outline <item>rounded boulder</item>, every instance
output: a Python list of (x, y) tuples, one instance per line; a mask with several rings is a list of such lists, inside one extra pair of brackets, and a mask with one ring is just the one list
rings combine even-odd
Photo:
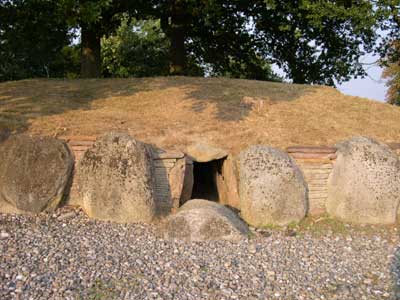
[(50, 211), (55, 209), (63, 199), (64, 193), (68, 185), (73, 168), (74, 158), (71, 152), (65, 142), (49, 137), (33, 137), (25, 135), (12, 135), (0, 143), (0, 211), (14, 213), (38, 213), (44, 211)]
[(89, 217), (121, 223), (142, 222), (147, 223), (152, 221), (155, 215), (156, 207), (154, 197), (154, 180), (152, 164), (152, 157), (150, 151), (145, 144), (136, 140), (127, 134), (111, 132), (97, 139), (92, 148), (87, 150), (78, 164), (75, 181), (75, 188), (73, 201), (80, 204)]
[(187, 202), (182, 206), (177, 214), (172, 215), (162, 224), (163, 228), (164, 237), (169, 238), (193, 241), (222, 240), (236, 241), (248, 236), (249, 230), (247, 226), (234, 212), (220, 204), (207, 200), (195, 199)]
[(352, 139), (338, 144), (337, 158), (328, 180), (328, 189), (327, 212), (332, 216), (348, 222), (364, 224), (393, 224), (396, 220), (397, 210), (400, 199), (400, 162), (398, 156), (385, 145), (366, 137), (353, 137)]
[(255, 227), (263, 227), (271, 225), (287, 225), (293, 222), (297, 222), (304, 218), (306, 214), (308, 206), (307, 199), (307, 187), (302, 173), (293, 160), (285, 153), (277, 149), (265, 146), (253, 146), (240, 154), (238, 159), (239, 163), (239, 189), (241, 217), (249, 224)]

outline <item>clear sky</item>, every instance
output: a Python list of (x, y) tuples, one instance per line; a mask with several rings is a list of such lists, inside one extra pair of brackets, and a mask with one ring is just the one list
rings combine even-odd
[[(385, 85), (385, 81), (381, 79), (382, 72), (382, 68), (376, 65), (366, 66), (365, 69), (367, 70), (368, 76), (364, 78), (360, 78), (351, 80), (347, 82), (337, 86), (340, 91), (345, 94), (364, 97), (380, 101), (385, 101), (385, 96), (387, 88)], [(370, 55), (371, 56), (366, 56), (363, 60), (365, 63), (374, 62), (377, 58)]]
[[(385, 101), (385, 96), (387, 88), (385, 85), (385, 81), (381, 79), (382, 72), (382, 68), (376, 65), (366, 65), (365, 68), (368, 74), (365, 78), (361, 78), (353, 79), (340, 85), (337, 85), (337, 88), (344, 94), (363, 97), (379, 101)], [(378, 57), (370, 55), (366, 55), (362, 60), (362, 62), (368, 64), (376, 61)], [(275, 65), (272, 65), (273, 71), (282, 76), (284, 76), (284, 72)]]

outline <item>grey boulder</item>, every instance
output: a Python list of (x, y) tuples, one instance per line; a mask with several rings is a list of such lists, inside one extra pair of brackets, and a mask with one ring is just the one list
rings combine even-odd
[(11, 213), (38, 213), (44, 211), (50, 211), (56, 208), (64, 197), (64, 193), (70, 181), (70, 177), (73, 169), (74, 161), (73, 155), (69, 149), (65, 142), (49, 137), (33, 137), (25, 135), (12, 135), (0, 143), (0, 211)]
[(277, 149), (265, 146), (253, 146), (240, 154), (238, 159), (239, 165), (239, 189), (241, 217), (249, 224), (255, 227), (263, 227), (271, 225), (287, 225), (293, 222), (298, 222), (305, 217), (308, 208), (307, 191), (307, 187), (302, 173), (293, 160), (285, 153)]
[(181, 207), (178, 213), (167, 218), (161, 226), (164, 237), (171, 239), (180, 239), (192, 241), (223, 240), (236, 241), (248, 236), (249, 230), (247, 226), (234, 212), (220, 204), (207, 200), (195, 199), (187, 202)]
[(338, 144), (337, 158), (328, 180), (328, 187), (327, 212), (332, 216), (348, 222), (366, 224), (393, 224), (396, 220), (397, 210), (400, 199), (400, 162), (397, 155), (385, 145), (366, 137), (353, 137), (352, 139)]
[(152, 221), (156, 213), (156, 207), (154, 197), (154, 181), (151, 152), (145, 144), (134, 139), (127, 134), (111, 132), (97, 139), (92, 148), (88, 149), (80, 161), (76, 172), (74, 192), (71, 196), (71, 202), (78, 204), (82, 207), (89, 217), (122, 223), (141, 222), (147, 223)]

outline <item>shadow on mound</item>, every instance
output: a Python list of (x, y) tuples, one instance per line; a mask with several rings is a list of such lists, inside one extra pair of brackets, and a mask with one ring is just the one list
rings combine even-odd
[[(254, 107), (254, 106), (267, 100), (269, 105), (280, 101), (292, 101), (308, 93), (312, 93), (316, 89), (310, 86), (225, 78), (160, 77), (155, 78), (105, 79), (84, 79), (70, 80), (40, 79), (5, 82), (0, 84), (0, 128), (8, 128), (15, 132), (21, 132), (29, 129), (29, 125), (32, 120), (46, 116), (56, 115), (75, 110), (94, 110), (93, 103), (99, 100), (104, 100), (114, 97), (122, 97), (133, 96), (141, 92), (156, 91), (160, 92), (161, 97), (169, 97), (168, 93), (163, 94), (162, 92), (172, 88), (178, 88), (183, 92), (191, 110), (196, 113), (201, 113), (211, 105), (216, 109), (215, 118), (221, 121), (236, 121), (245, 118)], [(151, 103), (142, 103), (147, 105)], [(132, 103), (137, 100), (133, 99)]]

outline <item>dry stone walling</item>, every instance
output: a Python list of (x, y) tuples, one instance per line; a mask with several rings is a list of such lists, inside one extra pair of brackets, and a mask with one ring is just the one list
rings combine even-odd
[(142, 143), (123, 133), (109, 133), (96, 140), (92, 148), (87, 150), (78, 165), (75, 177), (75, 187), (71, 196), (75, 203), (79, 204), (90, 217), (118, 222), (150, 222), (154, 219), (156, 212), (156, 206), (154, 196), (154, 180), (151, 154), (148, 148)]
[(308, 215), (315, 216), (326, 214), (327, 186), (328, 178), (332, 170), (334, 162), (336, 158), (336, 153), (337, 149), (335, 147), (321, 146), (296, 146), (292, 147), (288, 147), (286, 151), (295, 161), (303, 173), (308, 189)]
[(32, 137), (25, 135), (12, 135), (4, 141), (0, 143), (0, 211), (8, 213), (36, 213), (54, 210), (62, 200), (72, 172), (74, 160), (73, 156), (68, 147), (65, 143), (57, 139), (40, 137)]
[(347, 141), (338, 144), (337, 158), (328, 181), (328, 189), (327, 212), (332, 216), (348, 222), (371, 224), (393, 224), (396, 220), (397, 210), (400, 199), (400, 162), (398, 156), (385, 145), (365, 137), (355, 137)]
[(241, 216), (247, 223), (255, 227), (261, 227), (271, 225), (287, 225), (292, 222), (297, 222), (305, 217), (307, 210), (307, 187), (301, 171), (296, 165), (293, 159), (288, 156), (288, 154), (276, 149), (264, 146), (253, 146), (248, 149), (239, 155), (239, 188)]

